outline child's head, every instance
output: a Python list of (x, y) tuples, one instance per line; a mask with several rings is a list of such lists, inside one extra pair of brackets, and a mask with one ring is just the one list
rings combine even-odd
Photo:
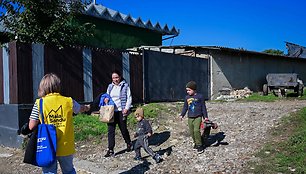
[(187, 94), (191, 96), (195, 94), (196, 92), (197, 85), (196, 82), (192, 81), (189, 81), (186, 85), (186, 90)]
[(137, 108), (134, 114), (135, 114), (135, 119), (136, 117), (137, 121), (141, 121), (144, 117), (144, 110), (141, 108)]
[(61, 82), (58, 76), (52, 73), (48, 73), (50, 74), (46, 74), (41, 80), (39, 85), (38, 94), (39, 97), (43, 97), (50, 93), (60, 93), (61, 86)]

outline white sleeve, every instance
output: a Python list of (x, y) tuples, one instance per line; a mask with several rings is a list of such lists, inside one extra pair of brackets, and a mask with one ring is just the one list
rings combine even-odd
[(131, 92), (129, 86), (127, 89), (127, 100), (126, 104), (125, 109), (129, 110), (131, 108), (132, 100)]
[(39, 114), (38, 107), (36, 103), (34, 103), (34, 105), (32, 109), (31, 114), (29, 119), (35, 120), (39, 120)]

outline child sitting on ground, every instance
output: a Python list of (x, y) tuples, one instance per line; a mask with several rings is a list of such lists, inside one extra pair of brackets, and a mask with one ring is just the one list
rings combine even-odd
[(138, 122), (137, 125), (137, 130), (134, 135), (135, 139), (137, 137), (136, 143), (135, 143), (134, 147), (136, 155), (134, 159), (137, 160), (141, 160), (141, 147), (145, 148), (144, 149), (156, 162), (157, 163), (161, 162), (162, 160), (161, 156), (157, 153), (154, 153), (152, 149), (149, 146), (148, 142), (148, 138), (151, 137), (152, 133), (152, 129), (150, 123), (149, 124), (148, 120), (144, 119), (144, 112), (142, 108), (137, 108), (135, 112), (135, 116)]

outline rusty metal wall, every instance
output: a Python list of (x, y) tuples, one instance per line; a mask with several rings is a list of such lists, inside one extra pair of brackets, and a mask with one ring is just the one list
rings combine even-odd
[(17, 72), (16, 74), (17, 78), (18, 92), (17, 90), (18, 96), (17, 104), (29, 104), (33, 103), (33, 85), (32, 80), (33, 82), (32, 75), (32, 48), (30, 44), (24, 44), (18, 43), (16, 44), (17, 50)]
[(166, 53), (145, 50), (143, 56), (144, 54), (144, 82), (145, 86), (144, 90), (145, 98), (145, 102), (160, 101), (172, 101), (183, 100), (186, 95), (185, 88), (186, 83), (191, 80), (196, 81), (198, 85), (197, 91), (203, 94), (206, 99), (208, 99), (208, 61), (207, 59), (184, 56)]
[(16, 42), (11, 42), (8, 44), (9, 48), (9, 89), (9, 103), (12, 104), (17, 104), (18, 102), (18, 88), (17, 71), (18, 68), (17, 63), (17, 49)]
[(44, 69), (46, 74), (52, 72), (58, 75), (62, 83), (62, 87), (61, 91), (62, 95), (69, 96), (73, 97), (76, 101), (84, 101), (83, 82), (83, 64), (82, 49), (76, 48), (72, 48), (66, 47), (62, 49), (59, 49), (53, 46), (45, 45), (44, 50), (45, 48), (44, 57), (45, 61), (45, 65)]

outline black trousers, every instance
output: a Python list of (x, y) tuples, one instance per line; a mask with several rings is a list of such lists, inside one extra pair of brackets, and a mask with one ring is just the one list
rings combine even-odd
[(125, 141), (125, 143), (130, 144), (131, 142), (131, 141), (128, 129), (127, 128), (127, 120), (125, 119), (123, 119), (123, 115), (121, 111), (115, 111), (114, 114), (114, 122), (112, 123), (108, 123), (108, 149), (110, 150), (114, 150), (115, 144), (115, 135), (116, 125), (118, 124), (120, 130), (123, 137)]
[(156, 156), (155, 155), (154, 151), (150, 148), (148, 142), (148, 138), (146, 136), (142, 135), (138, 137), (134, 146), (135, 151), (136, 155), (136, 157), (141, 157), (141, 149), (139, 148), (143, 147), (146, 152), (152, 157)]

